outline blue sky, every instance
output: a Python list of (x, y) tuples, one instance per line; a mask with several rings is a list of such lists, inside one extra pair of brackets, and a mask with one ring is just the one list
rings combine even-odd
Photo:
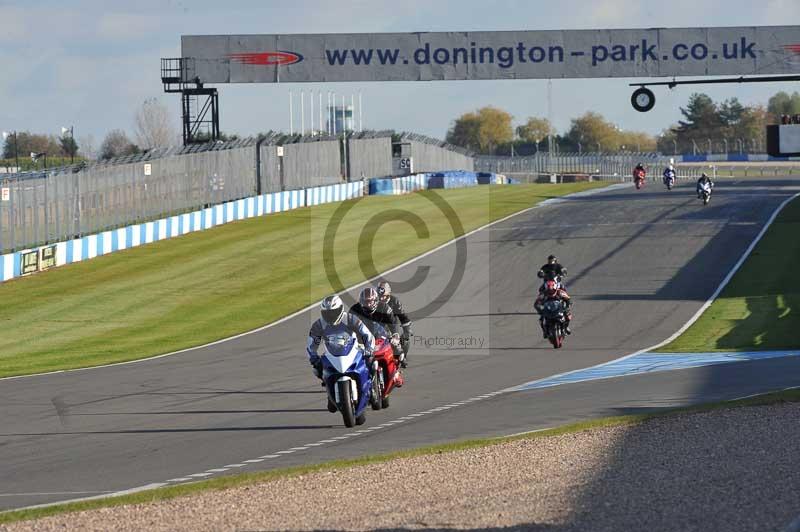
[[(796, 0), (691, 0), (651, 1), (619, 0), (489, 0), (372, 0), (340, 2), (310, 0), (274, 1), (139, 0), (135, 3), (93, 0), (51, 1), (0, 1), (0, 129), (58, 133), (62, 125), (75, 125), (77, 139), (92, 133), (97, 145), (108, 130), (120, 128), (132, 133), (135, 109), (148, 97), (158, 97), (173, 113), (176, 130), (179, 124), (180, 96), (163, 94), (159, 76), (159, 58), (180, 56), (180, 34), (379, 32), (566, 29), (800, 24), (800, 3)], [(288, 90), (319, 90), (347, 94), (363, 92), (365, 128), (409, 130), (442, 138), (455, 117), (490, 103), (510, 111), (518, 124), (529, 116), (547, 116), (547, 82), (543, 80), (511, 81), (341, 84), (220, 85), (221, 126), (223, 131), (248, 135), (259, 131), (288, 129)], [(565, 131), (571, 119), (589, 110), (597, 111), (624, 128), (655, 133), (680, 118), (679, 110), (693, 90), (702, 90), (717, 100), (735, 96), (745, 103), (764, 103), (775, 91), (800, 89), (797, 84), (728, 85), (657, 90), (657, 107), (647, 115), (635, 112), (629, 104), (629, 80), (553, 80), (553, 113), (556, 129)]]

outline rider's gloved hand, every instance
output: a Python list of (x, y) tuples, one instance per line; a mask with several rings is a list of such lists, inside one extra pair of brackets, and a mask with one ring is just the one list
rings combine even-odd
[(313, 372), (316, 377), (320, 379), (322, 378), (322, 364), (321, 360), (318, 356), (317, 358), (311, 361), (312, 369)]

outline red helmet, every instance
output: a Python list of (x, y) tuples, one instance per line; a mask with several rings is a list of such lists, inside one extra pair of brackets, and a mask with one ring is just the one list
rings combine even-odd
[(544, 285), (544, 294), (549, 297), (555, 296), (557, 292), (557, 283), (553, 280), (547, 280)]

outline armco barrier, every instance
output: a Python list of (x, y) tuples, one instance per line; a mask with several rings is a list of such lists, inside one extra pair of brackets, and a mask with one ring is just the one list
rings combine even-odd
[(377, 178), (369, 179), (369, 195), (399, 195), (426, 189), (432, 189), (457, 188), (473, 186), (480, 184), (507, 184), (518, 183), (518, 180), (510, 179), (503, 175), (487, 172), (450, 171), (436, 173), (420, 174), (397, 178)]
[(429, 174), (428, 183), (428, 188), (432, 189), (445, 188), (443, 189), (460, 188), (479, 185), (478, 177), (475, 172), (455, 171), (449, 172), (440, 172)]
[(291, 210), (302, 207), (346, 200), (363, 196), (365, 191), (364, 182), (355, 182), (298, 190), (272, 193), (246, 198), (217, 205), (200, 210), (145, 223), (133, 225), (75, 239), (28, 250), (24, 250), (0, 256), (0, 283), (22, 275), (22, 255), (30, 256), (32, 252), (40, 254), (43, 249), (56, 247), (55, 266), (59, 266), (90, 259), (103, 255), (213, 227), (233, 221)]
[(428, 174), (419, 174), (415, 175), (396, 178), (375, 178), (369, 180), (369, 195), (398, 195), (410, 193), (428, 188)]

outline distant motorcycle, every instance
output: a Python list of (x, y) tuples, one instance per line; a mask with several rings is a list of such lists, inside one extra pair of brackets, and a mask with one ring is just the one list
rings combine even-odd
[(699, 185), (700, 189), (700, 195), (704, 205), (706, 205), (709, 203), (712, 192), (712, 188), (713, 188), (711, 183), (707, 181), (707, 182), (703, 183)]
[(376, 338), (376, 345), (374, 355), (373, 368), (373, 372), (377, 381), (377, 393), (371, 396), (370, 403), (373, 409), (376, 410), (389, 407), (390, 403), (389, 395), (395, 387), (400, 388), (404, 383), (404, 378), (395, 357), (392, 342), (400, 340), (381, 338)]
[(636, 169), (633, 174), (634, 180), (635, 185), (637, 190), (642, 188), (645, 183), (645, 178), (646, 174), (644, 170)]
[(547, 272), (540, 270), (536, 273), (538, 278), (542, 279), (542, 284), (539, 289), (539, 293), (542, 293), (545, 285), (548, 280), (553, 280), (556, 282), (557, 288), (564, 289), (563, 277), (567, 276), (567, 272), (566, 268), (561, 268), (561, 275), (555, 274), (557, 273), (551, 271)]
[(675, 173), (673, 172), (667, 172), (664, 176), (663, 181), (667, 189), (670, 190), (673, 188), (675, 181)]
[(358, 342), (355, 334), (343, 332), (329, 335), (324, 338), (324, 354), (322, 358), (322, 379), (327, 390), (330, 402), (341, 413), (345, 427), (363, 424), (366, 420), (366, 408), (372, 397), (380, 397), (379, 382), (377, 376), (367, 365), (364, 355), (364, 349)]
[(547, 337), (554, 348), (558, 349), (562, 347), (564, 338), (566, 333), (566, 320), (564, 304), (561, 300), (556, 299), (545, 302), (542, 309), (542, 315), (544, 319), (544, 326)]

